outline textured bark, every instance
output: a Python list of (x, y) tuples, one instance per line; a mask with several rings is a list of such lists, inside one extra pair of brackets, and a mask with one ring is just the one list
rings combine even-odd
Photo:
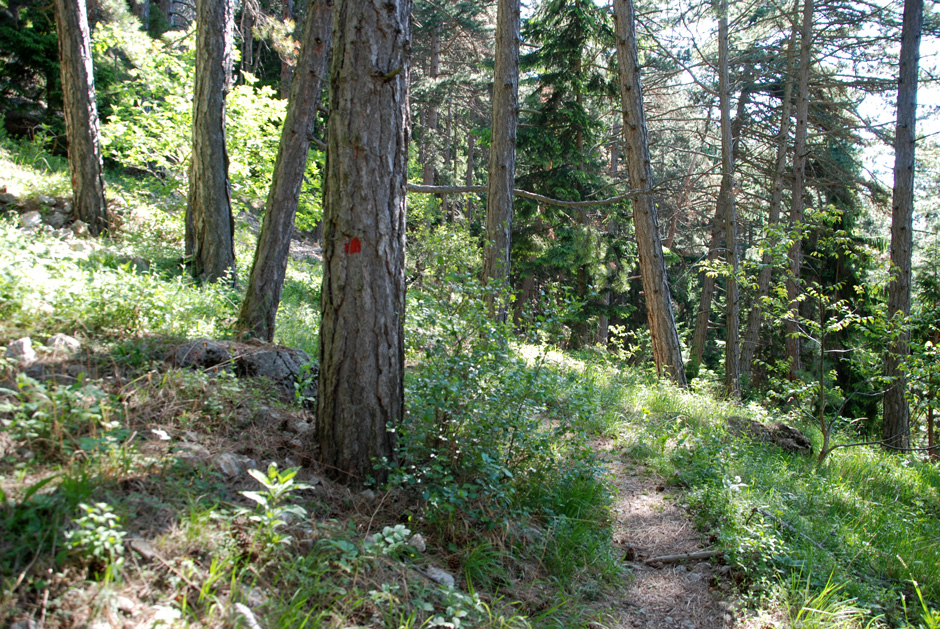
[[(793, 83), (791, 71), (793, 63), (797, 33), (795, 21), (787, 50), (787, 60), (780, 126), (777, 141), (774, 181), (771, 200), (768, 211), (768, 229), (773, 230), (779, 223), (785, 180), (791, 120)], [(763, 315), (762, 302), (769, 294), (773, 260), (771, 252), (766, 250), (762, 257), (757, 289), (749, 315), (741, 350), (741, 374), (749, 380), (753, 372), (753, 358), (758, 346)]]
[(409, 135), (407, 94), (410, 45), (410, 0), (335, 0), (326, 178), (324, 201), (324, 276), (322, 285), (317, 430), (321, 459), (332, 476), (358, 484), (373, 476), (381, 483), (384, 474), (373, 467), (378, 459), (394, 459), (394, 430), (403, 417), (403, 384), (404, 362), (403, 331), (405, 288), (404, 264), (406, 183)]
[(55, 0), (55, 16), (58, 39), (66, 129), (69, 143), (68, 159), (73, 195), (73, 210), (77, 218), (87, 223), (91, 232), (96, 235), (108, 229), (108, 213), (105, 199), (99, 125), (95, 94), (91, 48), (85, 0)]
[[(732, 151), (732, 127), (730, 105), (730, 78), (728, 44), (728, 0), (716, 0), (719, 28), (719, 95), (721, 150), (721, 182), (718, 203), (722, 208), (715, 213), (724, 216), (724, 240), (725, 258), (729, 273), (726, 283), (725, 391), (729, 398), (736, 400), (740, 398), (739, 377), (739, 312), (737, 274), (738, 267), (737, 252), (737, 217), (733, 190), (734, 158)], [(745, 112), (739, 107), (737, 119), (742, 120)], [(741, 96), (739, 103), (745, 102), (746, 90)]]
[(235, 285), (234, 226), (231, 208), (225, 128), (225, 99), (229, 86), (232, 67), (233, 11), (230, 0), (197, 0), (197, 17), (192, 157), (186, 218), (186, 255), (190, 259), (192, 274), (199, 281), (212, 282), (222, 280)]
[(136, 15), (140, 20), (144, 28), (147, 29), (149, 25), (150, 13), (150, 0), (132, 0), (131, 5), (131, 9), (134, 15)]
[(790, 229), (797, 233), (789, 252), (789, 276), (787, 282), (787, 297), (790, 311), (785, 325), (786, 339), (786, 354), (790, 362), (789, 376), (790, 380), (796, 380), (801, 366), (801, 343), (798, 328), (800, 288), (799, 284), (802, 262), (802, 245), (801, 234), (804, 218), (804, 199), (807, 152), (807, 133), (809, 102), (809, 87), (814, 7), (813, 0), (804, 0), (803, 14), (800, 35), (800, 48), (796, 124), (794, 140), (793, 177), (790, 219)]
[[(493, 91), (492, 127), (488, 179), (485, 230), (487, 241), (484, 254), (483, 282), (497, 291), (507, 288), (510, 268), (510, 238), (513, 209), (516, 140), (518, 120), (518, 100), (520, 21), (520, 0), (498, 0), (495, 61)], [(491, 293), (487, 298), (491, 313), (498, 321), (506, 321), (508, 304)]]
[(659, 376), (666, 375), (682, 387), (687, 384), (673, 312), (657, 218), (657, 210), (650, 193), (652, 176), (635, 35), (635, 18), (633, 0), (614, 0), (615, 31), (617, 43), (623, 113), (624, 144), (631, 188), (645, 193), (633, 199), (634, 221), (642, 280), (657, 372)]
[(271, 185), (265, 206), (265, 212), (247, 289), (235, 330), (243, 334), (271, 341), (274, 337), (276, 317), (286, 272), (291, 238), (312, 135), (326, 70), (332, 35), (332, 0), (311, 0), (307, 13), (300, 53), (289, 99)]
[[(905, 317), (911, 312), (911, 274), (914, 188), (916, 107), (920, 43), (923, 24), (923, 0), (905, 0), (902, 29), (896, 133), (891, 247), (892, 279), (888, 288), (888, 316), (895, 320)], [(901, 329), (898, 337), (886, 357), (886, 375), (892, 383), (884, 397), (883, 438), (886, 444), (895, 448), (908, 448), (910, 444), (910, 409), (906, 398), (907, 378), (901, 366), (910, 352), (910, 334), (905, 324)]]

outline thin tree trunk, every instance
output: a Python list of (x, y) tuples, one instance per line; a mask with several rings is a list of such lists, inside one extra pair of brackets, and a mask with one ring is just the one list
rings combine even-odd
[[(611, 284), (613, 279), (608, 271), (608, 276), (600, 298), (602, 309), (599, 315), (596, 339), (597, 344), (606, 347), (609, 339), (609, 326), (610, 322), (609, 309), (611, 302)], [(614, 179), (618, 173), (620, 153), (621, 124), (615, 119), (613, 129), (609, 159), (608, 173)], [(618, 225), (614, 215), (608, 216), (605, 229), (607, 234), (612, 236), (617, 233)]]
[(228, 0), (197, 0), (197, 18), (192, 157), (186, 218), (186, 254), (191, 262), (193, 276), (201, 281), (213, 282), (224, 279), (231, 284), (235, 285), (234, 224), (231, 208), (225, 128), (225, 99), (231, 78), (233, 33), (234, 25), (232, 3)]
[[(289, 99), (294, 69), (289, 58), (281, 58), (280, 95), (282, 99)], [(282, 19), (286, 22), (293, 19), (293, 0), (282, 0)], [(291, 33), (291, 39), (293, 39), (293, 33)]]
[[(435, 181), (437, 153), (435, 149), (439, 124), (439, 108), (436, 99), (436, 90), (433, 89), (427, 106), (426, 119), (426, 126), (424, 130), (424, 156), (422, 180), (424, 185), (434, 185)], [(441, 54), (441, 41), (442, 27), (439, 23), (432, 30), (431, 34), (429, 68), (428, 76), (435, 85), (440, 72)]]
[(324, 81), (332, 34), (332, 0), (311, 0), (308, 8), (300, 53), (282, 130), (278, 153), (245, 298), (235, 327), (238, 332), (270, 341), (274, 338), (276, 316), (286, 272), (292, 232), (308, 156), (308, 152)]
[(652, 177), (635, 33), (635, 18), (633, 0), (613, 0), (623, 114), (624, 138), (630, 182), (633, 190), (647, 191), (633, 200), (634, 220), (640, 267), (657, 374), (661, 377), (665, 375), (681, 386), (687, 385), (680, 345), (675, 323), (658, 224), (656, 207), (649, 193)]
[(911, 312), (911, 279), (916, 127), (916, 106), (920, 43), (923, 24), (923, 0), (905, 0), (902, 28), (895, 152), (891, 251), (892, 279), (888, 288), (888, 316), (899, 325), (898, 336), (886, 356), (886, 376), (892, 384), (884, 396), (883, 437), (886, 444), (895, 448), (908, 448), (910, 444), (910, 409), (906, 398), (907, 378), (902, 366), (910, 352), (910, 331), (903, 319)]
[(484, 254), (483, 282), (493, 290), (487, 296), (490, 313), (497, 321), (506, 322), (508, 305), (503, 297), (497, 297), (496, 291), (506, 290), (509, 280), (513, 190), (514, 184), (516, 135), (518, 120), (518, 95), (520, 28), (520, 0), (498, 0), (496, 40), (496, 55), (494, 73), (491, 145), (489, 163), (485, 230), (487, 241)]
[(76, 217), (88, 224), (89, 230), (96, 235), (108, 230), (109, 224), (104, 185), (99, 125), (94, 84), (90, 35), (85, 4), (85, 0), (55, 0), (55, 17), (58, 40), (66, 131), (69, 143), (68, 158), (73, 197), (73, 211)]
[[(467, 164), (465, 176), (465, 185), (469, 187), (473, 185), (474, 179), (474, 165), (475, 143), (475, 135), (471, 132), (467, 132)], [(466, 195), (466, 210), (465, 221), (471, 224), (474, 208), (473, 195)]]
[[(797, 28), (794, 20), (788, 47), (780, 125), (777, 139), (775, 171), (772, 195), (768, 212), (768, 232), (772, 232), (779, 222), (785, 181), (789, 135), (791, 122), (793, 82), (791, 73), (795, 51), (795, 43), (797, 35)], [(741, 350), (741, 363), (742, 375), (750, 382), (753, 371), (753, 358), (758, 346), (763, 315), (762, 301), (768, 296), (772, 274), (773, 256), (768, 249), (762, 256), (757, 289), (749, 316)], [(798, 5), (795, 5), (794, 14), (798, 14)]]
[(786, 354), (790, 362), (789, 378), (796, 381), (801, 367), (801, 343), (798, 323), (799, 313), (800, 277), (802, 262), (802, 233), (804, 217), (804, 198), (807, 149), (809, 90), (814, 8), (813, 0), (804, 0), (803, 14), (800, 35), (800, 51), (793, 166), (793, 181), (790, 218), (790, 228), (795, 234), (794, 241), (789, 253), (789, 276), (787, 282), (787, 297), (790, 311), (785, 325), (786, 339)]
[[(715, 212), (724, 216), (724, 236), (726, 259), (729, 274), (726, 283), (726, 333), (725, 356), (725, 388), (727, 396), (734, 400), (740, 399), (739, 376), (739, 312), (737, 274), (738, 265), (737, 254), (737, 218), (733, 187), (734, 159), (732, 153), (732, 128), (730, 108), (730, 68), (728, 48), (728, 0), (717, 0), (719, 28), (719, 106), (721, 114), (720, 126), (722, 163), (721, 168), (721, 182), (718, 201), (723, 210)], [(746, 89), (739, 100), (738, 120), (742, 120), (745, 113), (739, 105), (745, 100)]]
[(335, 0), (326, 176), (324, 203), (323, 282), (321, 291), (320, 368), (318, 387), (317, 434), (322, 462), (331, 476), (360, 485), (372, 477), (382, 484), (385, 474), (375, 463), (395, 459), (394, 432), (403, 418), (405, 277), (404, 270), (406, 192), (409, 138), (408, 99), (411, 0)]

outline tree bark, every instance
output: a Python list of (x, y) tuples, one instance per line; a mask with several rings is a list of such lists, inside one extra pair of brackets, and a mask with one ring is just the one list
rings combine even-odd
[(289, 99), (271, 185), (265, 206), (265, 212), (245, 298), (235, 327), (238, 332), (271, 341), (274, 337), (276, 317), (286, 272), (292, 233), (312, 135), (324, 80), (332, 35), (332, 0), (311, 0), (308, 8), (300, 53)]
[(908, 448), (910, 444), (910, 409), (906, 397), (907, 379), (902, 366), (910, 352), (910, 331), (903, 320), (911, 311), (911, 279), (916, 127), (916, 107), (920, 43), (923, 24), (923, 0), (905, 0), (902, 25), (895, 152), (891, 251), (892, 279), (888, 288), (888, 316), (899, 325), (898, 335), (886, 358), (886, 375), (892, 383), (884, 397), (883, 436), (886, 445), (896, 448)]
[[(740, 400), (739, 375), (739, 312), (737, 274), (738, 267), (737, 250), (737, 219), (733, 188), (734, 160), (732, 153), (732, 128), (730, 106), (730, 68), (728, 46), (728, 0), (717, 0), (719, 31), (719, 95), (721, 150), (721, 181), (718, 203), (723, 208), (715, 213), (724, 216), (724, 238), (728, 275), (726, 283), (725, 389), (727, 396), (733, 400)], [(739, 109), (738, 120), (743, 119), (745, 112)], [(742, 93), (739, 104), (745, 101), (746, 90)]]
[[(424, 185), (435, 185), (436, 165), (438, 157), (436, 147), (436, 136), (439, 125), (439, 109), (435, 94), (433, 90), (427, 105), (426, 122), (424, 133), (424, 157), (422, 179)], [(441, 40), (442, 26), (439, 24), (432, 29), (430, 47), (430, 55), (428, 76), (434, 83), (440, 74), (441, 52)]]
[(408, 95), (411, 0), (335, 0), (324, 212), (324, 272), (321, 302), (317, 431), (321, 459), (331, 476), (360, 485), (371, 477), (382, 483), (385, 473), (374, 465), (381, 459), (394, 460), (394, 431), (403, 418), (405, 282), (404, 265), (406, 185), (409, 140)]
[(675, 322), (658, 224), (657, 209), (649, 192), (652, 184), (652, 175), (635, 34), (635, 18), (633, 0), (614, 0), (613, 4), (618, 55), (623, 116), (624, 142), (631, 188), (645, 193), (633, 199), (634, 220), (640, 267), (657, 373), (660, 377), (666, 375), (682, 387), (687, 384)]
[(94, 84), (90, 35), (85, 4), (85, 0), (55, 0), (55, 17), (58, 39), (66, 130), (69, 143), (68, 158), (73, 197), (73, 211), (76, 217), (88, 224), (90, 232), (97, 235), (109, 228), (109, 220), (105, 198), (99, 124)]
[(496, 54), (493, 85), (492, 128), (488, 177), (485, 230), (487, 241), (484, 254), (483, 281), (493, 292), (488, 293), (487, 300), (491, 315), (500, 322), (506, 322), (508, 305), (503, 297), (497, 297), (497, 292), (506, 289), (509, 282), (511, 234), (515, 164), (515, 150), (518, 119), (518, 95), (520, 28), (520, 0), (498, 0), (496, 39)]
[[(287, 56), (281, 58), (280, 89), (280, 94), (281, 98), (286, 100), (290, 97), (294, 68)], [(294, 18), (294, 14), (293, 0), (282, 0), (282, 19), (286, 22)], [(327, 19), (327, 23), (331, 24), (331, 19)], [(291, 39), (293, 39), (293, 33), (291, 33)]]
[(222, 280), (235, 285), (234, 224), (231, 207), (225, 127), (225, 99), (231, 79), (234, 18), (231, 0), (197, 0), (197, 15), (192, 157), (186, 218), (186, 254), (190, 261), (193, 276), (199, 281), (210, 282)]
[[(779, 222), (784, 188), (791, 120), (793, 83), (791, 74), (797, 34), (796, 22), (794, 21), (787, 49), (787, 57), (784, 81), (784, 91), (782, 101), (781, 118), (777, 142), (773, 189), (768, 212), (768, 231), (773, 231)], [(742, 374), (749, 382), (753, 372), (753, 359), (758, 346), (763, 315), (762, 302), (768, 296), (773, 268), (773, 259), (771, 251), (765, 250), (761, 260), (761, 265), (758, 277), (758, 286), (749, 315), (741, 350), (741, 364)], [(793, 10), (797, 13), (798, 4)]]
[(800, 277), (802, 262), (802, 233), (804, 217), (804, 199), (807, 151), (809, 92), (814, 6), (813, 0), (804, 0), (804, 4), (800, 37), (800, 50), (793, 165), (793, 179), (790, 218), (790, 228), (795, 238), (789, 252), (789, 275), (786, 288), (789, 312), (785, 327), (786, 337), (785, 346), (790, 365), (789, 372), (789, 380), (797, 380), (801, 365), (801, 343), (798, 326), (800, 293)]

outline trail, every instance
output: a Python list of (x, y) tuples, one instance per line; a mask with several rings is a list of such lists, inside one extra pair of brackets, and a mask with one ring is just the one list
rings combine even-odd
[(715, 629), (731, 627), (733, 620), (727, 603), (720, 599), (726, 592), (722, 584), (721, 567), (708, 561), (650, 565), (645, 562), (651, 558), (708, 550), (687, 512), (678, 505), (661, 480), (644, 468), (631, 462), (611, 448), (610, 440), (597, 442), (598, 450), (607, 462), (617, 493), (613, 507), (614, 523), (614, 543), (622, 551), (625, 562), (632, 574), (627, 576), (624, 586), (613, 598), (605, 601), (607, 619), (603, 626), (609, 629)]

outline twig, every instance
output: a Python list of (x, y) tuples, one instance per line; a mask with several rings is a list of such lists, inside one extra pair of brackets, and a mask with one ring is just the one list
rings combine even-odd
[(675, 563), (682, 563), (686, 561), (708, 559), (722, 555), (725, 551), (713, 550), (701, 551), (661, 556), (650, 558), (643, 562), (649, 565), (656, 563), (670, 564)]
[(767, 517), (773, 520), (785, 528), (795, 533), (809, 542), (818, 549), (828, 554), (832, 553), (823, 546), (788, 522), (769, 512), (761, 508), (755, 507), (752, 512), (758, 512)]

